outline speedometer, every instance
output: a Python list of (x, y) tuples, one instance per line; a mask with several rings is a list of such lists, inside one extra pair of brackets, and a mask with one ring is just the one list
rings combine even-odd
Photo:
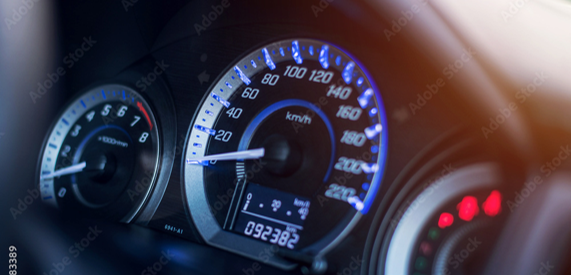
[[(184, 187), (191, 216), (198, 230), (208, 243), (254, 258), (261, 258), (260, 253), (269, 247), (316, 256), (327, 251), (342, 239), (369, 209), (377, 194), (383, 173), (387, 146), (387, 136), (385, 116), (380, 94), (360, 63), (341, 48), (322, 41), (310, 39), (289, 39), (266, 45), (253, 51), (231, 66), (207, 92), (190, 128), (186, 151), (185, 182)], [(269, 263), (282, 266), (286, 263), (272, 256)]]

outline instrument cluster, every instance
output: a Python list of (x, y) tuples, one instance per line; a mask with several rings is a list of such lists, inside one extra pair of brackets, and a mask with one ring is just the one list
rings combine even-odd
[[(318, 274), (362, 270), (378, 274), (404, 274), (440, 268), (447, 254), (434, 254), (437, 247), (458, 245), (446, 237), (487, 226), (493, 215), (467, 225), (452, 222), (450, 201), (474, 191), (480, 201), (499, 188), (499, 177), (494, 164), (456, 170), (442, 188), (448, 191), (426, 195), (431, 201), (394, 219), (394, 227), (386, 232), (381, 224), (390, 207), (402, 207), (395, 197), (400, 194), (411, 196), (412, 186), (406, 189), (401, 177), (412, 175), (416, 156), (421, 155), (428, 161), (437, 154), (426, 154), (425, 148), (442, 146), (439, 136), (458, 132), (462, 125), (464, 113), (448, 106), (447, 100), (435, 97), (421, 109), (408, 110), (434, 75), (427, 73), (428, 61), (404, 40), (384, 41), (378, 26), (386, 25), (363, 3), (330, 3), (322, 1), (314, 5), (301, 3), (279, 6), (264, 3), (233, 3), (223, 1), (219, 3), (190, 3), (165, 24), (147, 53), (126, 64), (113, 76), (92, 81), (84, 77), (73, 83), (74, 95), (61, 109), (46, 136), (37, 171), (37, 183), (45, 203), (73, 217), (103, 218), (126, 223), (134, 223), (180, 237), (188, 241), (207, 244), (284, 270)], [(462, 187), (458, 184), (469, 176), (489, 175)], [(78, 65), (77, 75), (104, 69)], [(448, 227), (436, 244), (435, 234)], [(405, 46), (412, 55), (399, 56)], [(411, 184), (416, 187), (425, 178), (417, 178)], [(352, 260), (363, 257), (356, 267)]]

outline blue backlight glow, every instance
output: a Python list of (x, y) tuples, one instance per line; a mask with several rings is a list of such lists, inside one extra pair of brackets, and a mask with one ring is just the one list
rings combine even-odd
[(242, 72), (238, 66), (235, 66), (234, 69), (239, 78), (241, 79), (244, 84), (249, 85), (251, 82), (251, 80)]
[(272, 70), (273, 70), (277, 67), (276, 66), (271, 57), (267, 49), (265, 47), (262, 51), (266, 65)]
[(211, 92), (211, 96), (220, 103), (227, 108), (230, 106), (230, 102), (224, 99), (218, 95), (213, 92)]
[(355, 66), (355, 63), (351, 62), (348, 62), (344, 69), (342, 73), (342, 76), (346, 84), (350, 84), (352, 80), (353, 71)]
[(212, 129), (199, 125), (195, 125), (195, 128), (198, 130), (206, 133), (213, 136), (216, 134), (216, 131)]
[(372, 89), (370, 88), (369, 88), (363, 92), (358, 98), (359, 106), (360, 104), (361, 108), (366, 108), (368, 105), (370, 100), (374, 93)]
[(329, 65), (328, 60), (328, 52), (329, 48), (327, 45), (323, 45), (320, 52), (319, 57), (319, 61), (322, 66), (324, 69), (328, 69)]
[(298, 41), (293, 41), (292, 44), (293, 58), (297, 64), (302, 64), (303, 60), (301, 56), (300, 50), (299, 49), (299, 45)]

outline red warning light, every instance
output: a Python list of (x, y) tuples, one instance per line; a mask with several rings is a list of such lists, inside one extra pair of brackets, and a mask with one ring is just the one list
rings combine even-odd
[(441, 229), (443, 229), (453, 224), (454, 218), (452, 214), (444, 212), (444, 213), (441, 214), (439, 218), (438, 225)]
[(494, 189), (485, 201), (482, 206), (483, 209), (486, 215), (493, 217), (497, 215), (501, 212), (501, 206), (502, 196), (500, 192)]
[(457, 208), (459, 212), (459, 215), (460, 219), (467, 221), (471, 221), (473, 218), (479, 214), (479, 210), (478, 203), (476, 198), (472, 196), (465, 196), (461, 202), (457, 205)]

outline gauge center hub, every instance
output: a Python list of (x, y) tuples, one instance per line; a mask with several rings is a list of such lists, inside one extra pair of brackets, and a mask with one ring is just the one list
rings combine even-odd
[(74, 163), (86, 162), (86, 173), (72, 175), (73, 188), (79, 201), (90, 207), (100, 207), (114, 200), (122, 193), (130, 179), (135, 163), (136, 155), (133, 142), (127, 132), (121, 127), (114, 125), (103, 125), (90, 132), (83, 140), (80, 144), (74, 158)]
[[(295, 179), (318, 183), (327, 180), (331, 172), (333, 164), (335, 151), (335, 138), (332, 125), (329, 119), (319, 108), (307, 101), (298, 99), (289, 99), (274, 103), (263, 110), (253, 119), (244, 132), (239, 146), (241, 150), (263, 147), (266, 151), (266, 155), (262, 160), (262, 165), (267, 174), (261, 172), (260, 177), (267, 181), (271, 178), (273, 183), (286, 178), (290, 180)], [(309, 179), (306, 175), (312, 175)]]
[(266, 169), (275, 175), (285, 177), (293, 174), (301, 167), (303, 159), (303, 151), (300, 144), (296, 140), (289, 139), (284, 136), (275, 134), (269, 137), (264, 141), (263, 146), (265, 150), (265, 154), (263, 161), (267, 162)]

